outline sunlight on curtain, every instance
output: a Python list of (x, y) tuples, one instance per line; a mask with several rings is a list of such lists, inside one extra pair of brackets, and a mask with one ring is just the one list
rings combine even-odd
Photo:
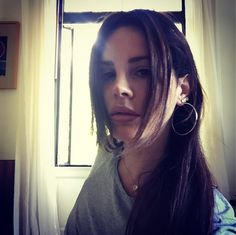
[(205, 108), (203, 120), (203, 124), (201, 130), (201, 136), (203, 143), (203, 147), (212, 172), (217, 182), (220, 189), (225, 195), (227, 197), (229, 196), (228, 181), (226, 169), (224, 142), (223, 116), (222, 103), (222, 92), (221, 87), (222, 79), (219, 73), (217, 75), (216, 64), (216, 58), (220, 55), (218, 51), (216, 55), (216, 46), (214, 14), (214, 0), (202, 0), (198, 1), (192, 0), (188, 0), (186, 3), (186, 35), (195, 59), (201, 82), (206, 93), (205, 98)]
[(21, 37), (19, 73), (19, 98), (18, 127), (16, 153), (15, 189), (14, 202), (14, 235), (18, 234), (27, 235), (31, 234), (54, 235), (59, 234), (58, 215), (57, 217), (56, 185), (54, 175), (54, 75), (54, 63), (56, 8), (56, 1), (46, 0), (21, 0), (22, 13), (21, 26)]

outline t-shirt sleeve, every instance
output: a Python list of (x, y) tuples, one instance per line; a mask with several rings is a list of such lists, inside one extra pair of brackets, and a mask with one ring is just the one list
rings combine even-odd
[(78, 219), (77, 201), (73, 208), (68, 218), (64, 232), (64, 235), (79, 235), (78, 222), (79, 217)]
[(64, 235), (77, 235), (84, 234), (80, 225), (81, 225), (81, 217), (80, 215), (82, 210), (82, 215), (84, 212), (84, 210), (86, 210), (88, 203), (87, 199), (89, 199), (87, 192), (87, 180), (85, 180), (84, 184), (80, 192), (72, 209), (67, 220), (66, 227), (65, 225)]
[(235, 217), (233, 209), (227, 200), (218, 190), (214, 190), (215, 206), (214, 210), (213, 225), (213, 235), (231, 235), (236, 234), (236, 217)]

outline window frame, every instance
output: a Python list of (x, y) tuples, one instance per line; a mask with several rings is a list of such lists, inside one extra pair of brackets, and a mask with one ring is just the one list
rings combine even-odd
[[(57, 0), (57, 24), (56, 59), (55, 63), (56, 65), (55, 88), (55, 167), (90, 167), (93, 165), (79, 164), (70, 164), (70, 153), (68, 159), (69, 164), (59, 164), (58, 159), (58, 152), (59, 130), (59, 124), (60, 102), (60, 81), (61, 75), (60, 71), (61, 65), (61, 51), (62, 29), (64, 24), (78, 24), (93, 23), (100, 22), (104, 16), (113, 12), (64, 12), (64, 0)], [(186, 34), (186, 29), (185, 6), (185, 0), (181, 0), (182, 7), (181, 11), (171, 11), (165, 12), (171, 15), (173, 21), (182, 25), (182, 30), (183, 34)], [(69, 139), (69, 146), (71, 142), (71, 133), (69, 133)], [(71, 73), (70, 77), (71, 82), (73, 78)], [(71, 124), (71, 113), (70, 114), (70, 126)], [(71, 61), (71, 66), (73, 66), (73, 61)], [(72, 93), (72, 89), (70, 87), (71, 91)], [(71, 107), (69, 111), (71, 112)], [(69, 131), (71, 130), (71, 125)]]

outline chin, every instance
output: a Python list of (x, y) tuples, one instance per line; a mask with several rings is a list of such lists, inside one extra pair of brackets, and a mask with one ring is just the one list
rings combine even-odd
[(119, 131), (115, 131), (113, 132), (113, 136), (117, 139), (118, 139), (126, 143), (130, 142), (135, 136), (135, 135), (137, 131), (138, 130), (120, 130), (119, 128)]

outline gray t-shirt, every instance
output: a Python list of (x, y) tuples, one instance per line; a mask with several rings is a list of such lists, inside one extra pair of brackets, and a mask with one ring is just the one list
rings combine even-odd
[(125, 192), (120, 180), (117, 170), (119, 158), (114, 156), (109, 159), (92, 172), (85, 182), (74, 207), (69, 216), (65, 231), (65, 235), (120, 235), (125, 234), (126, 225), (133, 203), (134, 199)]
[[(132, 197), (128, 196), (123, 187), (118, 172), (118, 167), (119, 157), (114, 156), (110, 156), (97, 167), (91, 173), (85, 182), (79, 195), (74, 207), (69, 216), (64, 235), (124, 235), (128, 219), (134, 200)], [(212, 235), (226, 235), (236, 234), (236, 219), (232, 208), (228, 202), (218, 190), (214, 189), (215, 205), (215, 211), (213, 219), (213, 228)]]

